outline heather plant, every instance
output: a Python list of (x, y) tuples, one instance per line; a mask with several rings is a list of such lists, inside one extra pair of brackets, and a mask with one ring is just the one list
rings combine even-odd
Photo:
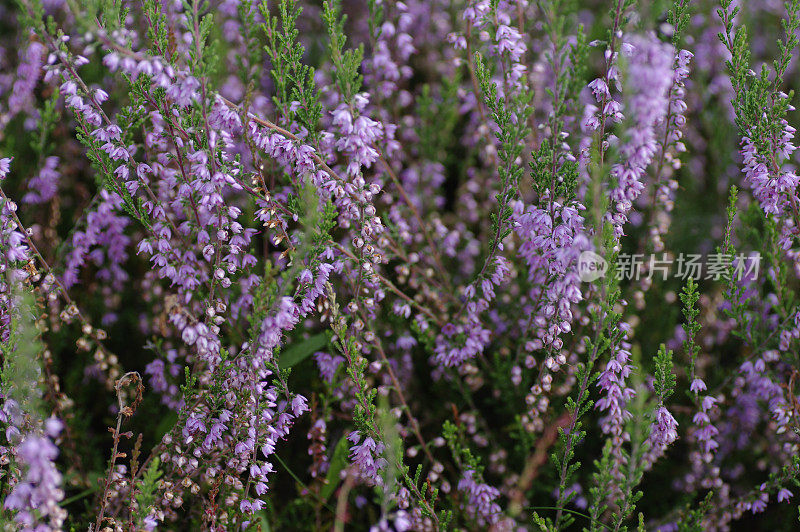
[(800, 301), (800, 204), (795, 135), (800, 0), (537, 0), (141, 0), (12, 0), (0, 4), (0, 524), (2, 530), (542, 530), (792, 530), (800, 526), (794, 495), (800, 487)]

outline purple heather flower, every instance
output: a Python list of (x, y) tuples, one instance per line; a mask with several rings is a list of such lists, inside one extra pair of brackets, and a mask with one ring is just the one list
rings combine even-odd
[(627, 112), (633, 123), (620, 147), (621, 162), (614, 165), (610, 171), (615, 184), (610, 194), (613, 206), (608, 216), (614, 227), (614, 234), (618, 239), (623, 233), (623, 227), (635, 201), (644, 189), (643, 178), (647, 168), (652, 162), (657, 149), (655, 127), (666, 115), (670, 104), (669, 91), (673, 81), (673, 65), (674, 51), (671, 45), (660, 42), (653, 34), (646, 37), (634, 36), (629, 38), (630, 52), (628, 74), (626, 78), (626, 87), (629, 91)]
[(651, 426), (651, 432), (648, 438), (650, 447), (642, 459), (642, 463), (645, 469), (649, 469), (656, 460), (663, 455), (667, 447), (677, 439), (678, 435), (677, 431), (678, 423), (669, 411), (663, 406), (659, 406), (656, 411), (655, 415), (655, 419)]
[(696, 377), (692, 381), (690, 387), (690, 391), (697, 393), (707, 390), (705, 382), (701, 379)]
[(382, 456), (384, 449), (383, 443), (376, 443), (372, 438), (368, 436), (361, 441), (361, 435), (355, 431), (350, 433), (348, 438), (354, 445), (350, 447), (350, 457), (353, 463), (358, 467), (363, 479), (368, 483), (375, 484), (379, 484), (383, 481), (380, 475), (380, 471), (385, 468), (387, 461)]
[(4, 179), (10, 170), (10, 165), (12, 158), (0, 158), (0, 180)]
[(72, 236), (72, 248), (69, 253), (63, 279), (64, 286), (69, 288), (78, 283), (80, 270), (85, 266), (87, 258), (99, 268), (97, 278), (108, 282), (118, 291), (128, 279), (128, 274), (123, 266), (128, 257), (127, 248), (131, 239), (123, 233), (130, 222), (129, 218), (121, 214), (123, 202), (122, 198), (115, 193), (102, 190), (99, 196), (101, 201), (86, 216), (86, 229), (75, 231)]
[(332, 355), (322, 352), (318, 352), (313, 355), (319, 369), (320, 374), (327, 382), (331, 383), (338, 368), (344, 360), (344, 357), (337, 355)]
[(500, 54), (507, 53), (513, 62), (518, 62), (526, 51), (526, 46), (523, 41), (522, 35), (515, 28), (502, 24), (498, 26), (495, 38), (497, 42), (497, 49)]
[[(58, 449), (48, 437), (28, 433), (17, 447), (17, 457), (25, 473), (5, 500), (4, 505), (6, 509), (16, 511), (14, 518), (23, 528), (30, 530), (43, 530), (60, 529), (66, 517), (66, 512), (59, 504), (64, 496), (61, 486), (62, 478), (55, 465)], [(49, 422), (52, 429), (54, 422)]]
[(620, 445), (624, 438), (624, 427), (626, 422), (632, 416), (625, 406), (635, 394), (635, 390), (627, 387), (625, 381), (632, 371), (632, 367), (628, 363), (631, 355), (627, 348), (627, 343), (623, 341), (623, 346), (613, 348), (612, 356), (598, 380), (597, 385), (603, 390), (604, 394), (597, 402), (595, 407), (601, 411), (607, 412), (607, 416), (602, 420), (602, 428), (604, 433), (611, 434)]
[(585, 235), (584, 220), (580, 213), (585, 208), (577, 202), (565, 206), (557, 201), (551, 201), (549, 207), (542, 208), (530, 206), (526, 209), (520, 201), (514, 203), (515, 231), (522, 240), (517, 252), (525, 259), (528, 266), (528, 278), (531, 288), (528, 294), (529, 300), (539, 302), (529, 320), (535, 328), (538, 343), (558, 349), (562, 348), (561, 336), (571, 331), (573, 319), (573, 306), (582, 300), (577, 264), (580, 253), (590, 247)]
[(57, 168), (60, 161), (59, 157), (55, 156), (46, 157), (44, 164), (37, 175), (32, 178), (28, 183), (29, 192), (21, 199), (25, 203), (31, 203), (35, 204), (48, 202), (55, 196), (58, 190), (58, 185), (61, 175)]
[(769, 500), (769, 494), (761, 492), (758, 496), (758, 498), (751, 503), (750, 507), (750, 511), (754, 514), (763, 512), (766, 508), (767, 504)]
[(499, 490), (484, 483), (480, 483), (475, 479), (476, 474), (474, 470), (469, 469), (464, 472), (458, 484), (458, 489), (466, 495), (468, 503), (465, 506), (465, 510), (476, 517), (480, 525), (484, 526), (496, 523), (502, 515), (502, 511), (499, 505), (496, 501), (500, 495)]
[[(362, 114), (356, 116), (349, 106), (343, 103), (332, 112), (332, 123), (338, 128), (340, 136), (336, 143), (337, 149), (346, 155), (349, 162), (347, 168), (348, 175), (355, 177), (360, 173), (362, 167), (368, 168), (378, 159), (379, 153), (374, 147), (384, 139), (384, 129), (381, 123), (377, 122)], [(360, 114), (367, 105), (369, 101), (367, 94), (359, 94), (354, 99), (354, 111)]]
[(9, 96), (8, 105), (10, 115), (13, 116), (23, 111), (28, 111), (35, 115), (36, 111), (32, 107), (34, 99), (34, 90), (41, 74), (41, 70), (45, 60), (47, 49), (42, 43), (31, 39), (23, 54), (17, 70), (17, 78), (13, 86), (11, 95)]
[[(794, 195), (800, 180), (794, 171), (780, 169), (775, 173), (770, 171), (766, 162), (765, 155), (757, 153), (756, 145), (752, 141), (749, 136), (744, 136), (742, 140), (741, 154), (743, 159), (743, 171), (745, 175), (745, 183), (750, 186), (763, 211), (768, 214), (779, 215), (783, 214), (787, 207), (788, 203), (787, 197)], [(794, 130), (784, 121), (782, 122), (784, 133), (777, 149), (785, 160), (795, 149), (791, 141), (794, 136)]]
[(292, 414), (296, 417), (309, 410), (308, 407), (306, 398), (301, 395), (296, 395), (292, 401)]

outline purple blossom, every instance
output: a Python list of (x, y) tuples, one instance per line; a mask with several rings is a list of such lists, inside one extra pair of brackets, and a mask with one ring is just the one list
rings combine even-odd
[(330, 383), (333, 381), (336, 371), (344, 360), (344, 357), (337, 355), (331, 355), (321, 352), (314, 353), (314, 355), (320, 374), (324, 380)]
[(341, 136), (336, 143), (336, 148), (348, 157), (347, 174), (353, 177), (358, 176), (362, 168), (369, 168), (380, 156), (375, 146), (384, 139), (384, 128), (381, 124), (362, 114), (354, 115), (363, 111), (369, 102), (367, 95), (360, 94), (355, 96), (352, 109), (347, 105), (343, 103), (333, 112), (333, 123), (338, 129)]
[(128, 257), (127, 248), (131, 239), (124, 233), (131, 220), (121, 214), (123, 201), (119, 195), (104, 190), (100, 192), (98, 206), (86, 215), (86, 229), (73, 232), (71, 247), (62, 281), (68, 289), (78, 282), (80, 269), (84, 267), (88, 258), (99, 268), (98, 278), (108, 282), (116, 289), (120, 289), (129, 276), (123, 266)]
[(4, 179), (10, 170), (10, 165), (12, 158), (0, 158), (0, 180)]
[(58, 185), (61, 175), (57, 168), (61, 160), (56, 156), (50, 156), (45, 159), (45, 162), (38, 174), (29, 181), (28, 186), (31, 191), (24, 196), (22, 201), (25, 203), (31, 203), (35, 204), (48, 202), (55, 196), (58, 190)]
[(666, 115), (670, 105), (669, 92), (673, 78), (672, 64), (674, 56), (673, 48), (669, 45), (660, 42), (653, 35), (646, 37), (634, 36), (629, 39), (629, 68), (626, 80), (626, 87), (630, 92), (628, 97), (629, 105), (627, 112), (634, 122), (626, 135), (627, 139), (620, 146), (621, 162), (612, 166), (611, 175), (615, 185), (609, 194), (614, 204), (609, 216), (617, 238), (623, 234), (623, 227), (635, 201), (644, 189), (643, 177), (647, 168), (652, 162), (657, 149), (655, 127)]
[(35, 115), (37, 113), (33, 109), (34, 96), (33, 92), (39, 80), (46, 55), (46, 46), (34, 40), (30, 40), (22, 55), (17, 71), (17, 77), (8, 100), (9, 116), (4, 117), (4, 122), (22, 111), (28, 111)]
[(388, 465), (386, 459), (382, 456), (384, 452), (384, 444), (380, 442), (377, 443), (369, 436), (362, 438), (360, 432), (354, 431), (348, 435), (348, 440), (353, 444), (350, 448), (350, 458), (357, 467), (364, 480), (369, 483), (382, 484), (382, 478), (379, 473)]
[(650, 447), (642, 459), (643, 464), (645, 468), (649, 468), (657, 459), (663, 455), (667, 447), (673, 443), (678, 437), (677, 429), (678, 423), (670, 412), (662, 405), (657, 408), (655, 414), (655, 419), (651, 426), (651, 430), (648, 441)]
[(628, 363), (631, 355), (626, 348), (627, 342), (623, 341), (621, 345), (613, 348), (612, 355), (597, 381), (597, 385), (605, 394), (598, 400), (595, 406), (599, 411), (607, 412), (601, 423), (603, 432), (611, 435), (618, 446), (628, 437), (624, 430), (626, 421), (632, 417), (626, 406), (627, 402), (635, 396), (635, 391), (626, 385), (626, 380), (634, 368)]
[(690, 387), (690, 391), (697, 393), (704, 391), (707, 389), (705, 382), (699, 378), (694, 378), (691, 383)]
[[(445, 1), (375, 2), (365, 14), (346, 2), (346, 49), (359, 62), (354, 86), (334, 71), (337, 24), (328, 35), (315, 2), (262, 11), (236, 0), (213, 3), (215, 31), (205, 39), (204, 9), (196, 13), (179, 2), (151, 2), (109, 25), (77, 24), (63, 0), (44, 0), (44, 14), (59, 23), (59, 33), (42, 33), (23, 26), (17, 7), (0, 7), (0, 142), (11, 158), (0, 158), (0, 341), (4, 350), (0, 463), (4, 464), (7, 517), (20, 529), (59, 530), (66, 522), (57, 459), (76, 463), (69, 474), (76, 487), (107, 473), (112, 482), (94, 501), (105, 506), (106, 523), (131, 523), (146, 530), (177, 528), (188, 512), (213, 531), (251, 528), (268, 508), (279, 526), (292, 528), (292, 509), (304, 499), (338, 499), (348, 527), (372, 525), (371, 531), (440, 529), (442, 510), (453, 509), (451, 528), (515, 530), (539, 503), (531, 496), (578, 494), (569, 504), (589, 513), (590, 467), (609, 442), (613, 476), (609, 501), (598, 501), (614, 510), (627, 471), (650, 470), (660, 457), (669, 484), (648, 526), (677, 530), (675, 505), (687, 494), (713, 493), (698, 526), (723, 529), (747, 512), (765, 512), (773, 492), (779, 502), (791, 500), (785, 473), (796, 474), (792, 361), (800, 338), (800, 314), (790, 293), (800, 275), (795, 129), (788, 116), (773, 123), (747, 124), (790, 111), (798, 64), (773, 62), (774, 38), (748, 31), (753, 69), (771, 65), (766, 83), (728, 71), (738, 65), (718, 41), (719, 20), (691, 9), (686, 33), (672, 41), (691, 45), (693, 53), (666, 43), (677, 30), (619, 4), (609, 18), (588, 3), (565, 17), (544, 2), (469, 0), (456, 7)], [(649, 398), (650, 377), (638, 374), (632, 359), (664, 330), (673, 331), (680, 306), (673, 283), (582, 281), (577, 265), (583, 253), (704, 253), (730, 243), (738, 273), (758, 252), (770, 256), (760, 271), (737, 278), (732, 295), (713, 277), (703, 281), (696, 367), (672, 404)], [(95, 460), (82, 461), (80, 422), (63, 435), (58, 417), (88, 411), (81, 384), (65, 374), (99, 379), (108, 405), (88, 405), (105, 417), (122, 414), (120, 433), (112, 433), (124, 453), (106, 473)], [(130, 484), (129, 435), (149, 414), (166, 414), (171, 423), (158, 442), (144, 434), (139, 455), (157, 464), (160, 477), (151, 499)], [(275, 353), (333, 329), (332, 351), (312, 353), (316, 366), (281, 367)], [(734, 34), (786, 14), (780, 1), (741, 2)], [(730, 232), (717, 200), (736, 178), (736, 151), (749, 195), (740, 196)], [(499, 226), (503, 238), (485, 251), (508, 169), (523, 171)], [(541, 443), (572, 461), (548, 472), (545, 462), (519, 468), (516, 442), (537, 462)], [(43, 390), (36, 412), (21, 412), (14, 372), (30, 372), (29, 389)], [(276, 452), (289, 470), (312, 478), (289, 497), (271, 478), (278, 468)], [(505, 160), (503, 116), (526, 130), (517, 159)], [(139, 390), (121, 385), (121, 368), (143, 368), (147, 378), (142, 404)], [(351, 462), (344, 483), (327, 483), (343, 446)], [(38, 346), (29, 366), (7, 364), (32, 336)], [(421, 464), (419, 492), (389, 477)], [(581, 426), (588, 436), (561, 450), (559, 430)], [(585, 49), (577, 24), (610, 37)], [(33, 291), (35, 329), (22, 320), (27, 291)], [(577, 376), (588, 361), (597, 373), (597, 389)], [(563, 410), (575, 400), (596, 401), (596, 412)], [(47, 135), (44, 153), (17, 132)], [(461, 453), (440, 427), (452, 418)], [(659, 25), (659, 34), (627, 35), (631, 28)], [(717, 133), (738, 126), (740, 145)], [(227, 68), (206, 72), (212, 54)], [(676, 373), (683, 376), (687, 358), (676, 357)], [(601, 72), (587, 87), (581, 72)], [(686, 431), (687, 445), (666, 451)], [(307, 78), (294, 61), (315, 66)]]
[[(777, 215), (783, 214), (788, 205), (787, 197), (793, 197), (800, 181), (794, 171), (781, 169), (775, 170), (770, 170), (764, 155), (758, 154), (756, 146), (749, 137), (745, 136), (742, 140), (741, 154), (743, 159), (743, 171), (745, 175), (745, 183), (750, 186), (756, 199), (765, 213)], [(795, 131), (784, 119), (783, 124), (783, 134), (776, 149), (781, 155), (782, 159), (786, 159), (796, 149), (792, 142)]]
[(484, 526), (490, 525), (498, 522), (502, 516), (502, 511), (499, 505), (496, 501), (500, 496), (500, 492), (495, 488), (484, 483), (480, 483), (476, 478), (476, 474), (474, 470), (469, 469), (464, 472), (458, 484), (458, 489), (466, 495), (467, 499), (467, 505), (465, 505), (465, 510), (476, 517), (479, 525)]
[[(48, 436), (39, 436), (28, 433), (17, 447), (17, 456), (24, 471), (24, 475), (15, 486), (4, 502), (5, 508), (16, 512), (14, 518), (17, 523), (26, 530), (55, 530), (60, 529), (66, 517), (66, 512), (59, 504), (64, 496), (61, 486), (62, 478), (54, 463), (58, 453), (58, 449)], [(57, 434), (60, 429), (60, 423), (48, 421), (49, 427), (48, 432)]]

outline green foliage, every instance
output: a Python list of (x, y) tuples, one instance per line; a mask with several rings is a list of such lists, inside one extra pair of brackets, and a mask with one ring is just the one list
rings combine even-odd
[(48, 147), (50, 136), (58, 121), (60, 116), (60, 112), (58, 108), (58, 103), (60, 96), (59, 91), (53, 91), (49, 99), (45, 100), (43, 104), (38, 121), (38, 136), (31, 141), (31, 146), (34, 151), (41, 159), (48, 151)]
[(346, 467), (348, 459), (349, 445), (347, 438), (343, 436), (339, 440), (336, 445), (330, 462), (329, 469), (326, 475), (325, 482), (320, 492), (320, 496), (323, 501), (327, 501), (334, 492), (340, 483), (340, 473)]
[(479, 478), (483, 472), (483, 467), (480, 462), (480, 458), (473, 453), (466, 442), (465, 428), (454, 424), (448, 420), (443, 423), (442, 430), (442, 436), (445, 440), (454, 458), (462, 469), (472, 469)]
[(550, 49), (545, 51), (545, 56), (555, 75), (553, 86), (545, 89), (553, 104), (553, 109), (548, 116), (549, 136), (532, 155), (531, 165), (534, 188), (539, 196), (543, 197), (547, 191), (550, 202), (563, 197), (566, 203), (572, 200), (578, 179), (578, 165), (573, 157), (565, 158), (563, 133), (564, 127), (564, 119), (570, 111), (574, 112), (579, 107), (578, 96), (586, 83), (586, 67), (589, 48), (582, 24), (577, 24), (577, 33), (571, 38), (568, 27), (575, 23), (577, 4), (571, 0), (550, 0), (539, 3), (543, 14), (543, 28), (550, 41)]
[(599, 375), (593, 371), (596, 361), (606, 352), (610, 350), (618, 339), (604, 331), (614, 331), (621, 315), (612, 308), (619, 297), (619, 290), (614, 286), (613, 275), (610, 271), (605, 280), (606, 288), (611, 290), (608, 298), (601, 309), (592, 311), (592, 319), (597, 325), (595, 339), (586, 338), (586, 352), (590, 353), (586, 364), (579, 364), (576, 373), (576, 381), (579, 385), (575, 392), (575, 398), (568, 396), (566, 406), (571, 416), (571, 425), (569, 430), (559, 429), (559, 445), (561, 456), (557, 452), (551, 453), (551, 460), (559, 472), (559, 482), (556, 519), (553, 525), (555, 530), (567, 529), (575, 518), (571, 515), (562, 511), (575, 495), (575, 492), (566, 492), (573, 476), (581, 468), (581, 463), (577, 461), (573, 462), (577, 445), (584, 439), (586, 432), (583, 428), (582, 417), (588, 413), (594, 404), (589, 395), (589, 390)]
[(697, 305), (699, 294), (697, 284), (691, 276), (689, 276), (682, 292), (680, 298), (683, 303), (683, 313), (685, 321), (682, 326), (686, 334), (686, 338), (683, 343), (684, 349), (690, 359), (689, 374), (693, 381), (695, 374), (695, 367), (696, 359), (699, 353), (699, 347), (695, 340), (697, 334), (701, 327), (697, 319), (700, 311)]
[(250, 326), (248, 336), (251, 340), (255, 340), (258, 336), (261, 324), (266, 317), (271, 304), (277, 289), (277, 284), (274, 278), (276, 274), (270, 262), (265, 262), (264, 267), (264, 271), (261, 277), (261, 281), (256, 287), (253, 300), (252, 311), (248, 317), (248, 321)]
[(445, 164), (454, 157), (452, 145), (455, 131), (460, 118), (458, 90), (461, 82), (460, 70), (452, 79), (446, 78), (442, 80), (438, 95), (434, 95), (429, 84), (423, 86), (420, 94), (417, 98), (417, 116), (419, 116), (419, 124), (417, 130), (420, 139), (419, 146), (422, 155), (426, 160), (440, 162)]
[(337, 223), (337, 211), (332, 201), (328, 199), (323, 204), (321, 211), (309, 211), (315, 213), (314, 218), (315, 224), (311, 225), (315, 230), (312, 237), (313, 248), (311, 254), (318, 262), (317, 258), (330, 241), (330, 236)]
[[(39, 332), (35, 324), (36, 305), (33, 294), (12, 281), (0, 277), (3, 283), (8, 282), (14, 291), (11, 296), (17, 298), (17, 303), (11, 313), (8, 340), (0, 344), (0, 352), (3, 358), (2, 371), (0, 375), (0, 384), (3, 394), (16, 402), (23, 413), (35, 422), (44, 420), (47, 416), (39, 382), (41, 370), (38, 358), (42, 349)], [(5, 278), (7, 273), (0, 273)]]
[(612, 24), (608, 25), (607, 39), (608, 43), (615, 42), (621, 34), (616, 33), (620, 30), (627, 27), (632, 13), (634, 12), (633, 7), (637, 4), (637, 0), (619, 0), (611, 2), (608, 14)]
[(665, 345), (661, 344), (658, 352), (655, 358), (655, 368), (656, 366), (654, 385), (655, 392), (662, 402), (664, 401), (673, 393), (676, 382), (676, 377), (673, 371), (672, 351), (667, 349)]
[[(193, 40), (193, 45), (189, 47), (190, 67), (193, 75), (205, 83), (205, 78), (215, 69), (218, 59), (213, 52), (213, 47), (209, 47), (208, 43), (214, 26), (213, 14), (205, 0), (190, 0), (182, 0), (185, 12), (186, 24)], [(201, 14), (204, 9), (210, 9), (207, 13)]]
[(750, 70), (751, 58), (745, 26), (735, 27), (734, 20), (739, 11), (739, 6), (731, 8), (732, 0), (720, 0), (720, 8), (716, 11), (723, 23), (724, 31), (719, 33), (718, 37), (731, 54), (731, 59), (726, 61), (735, 93), (733, 104), (736, 115), (736, 123), (741, 133), (748, 136), (756, 146), (758, 155), (773, 171), (782, 163), (774, 159), (775, 139), (779, 139), (783, 128), (782, 121), (788, 112), (793, 95), (791, 91), (784, 97), (779, 93), (787, 66), (797, 45), (796, 31), (800, 24), (800, 0), (792, 0), (786, 3), (788, 14), (782, 25), (786, 34), (785, 40), (777, 42), (781, 53), (773, 65), (775, 71), (772, 77), (766, 65), (762, 65), (761, 71), (757, 73)]
[(556, 505), (558, 511), (555, 523), (551, 525), (553, 530), (560, 530), (569, 527), (574, 520), (572, 514), (563, 512), (564, 507), (575, 497), (574, 491), (567, 491), (567, 487), (575, 473), (579, 470), (582, 465), (580, 461), (573, 461), (575, 457), (575, 448), (584, 438), (586, 434), (581, 419), (591, 408), (594, 403), (588, 397), (588, 387), (595, 379), (589, 377), (592, 367), (587, 366), (580, 366), (576, 375), (579, 382), (587, 384), (580, 387), (576, 400), (569, 396), (566, 406), (574, 421), (570, 431), (559, 428), (559, 447), (563, 449), (563, 454), (559, 457), (558, 451), (551, 453), (550, 458), (556, 469), (560, 471), (560, 477), (558, 489), (558, 497)]
[(578, 178), (578, 165), (576, 161), (562, 160), (562, 156), (553, 149), (553, 142), (543, 142), (538, 149), (532, 152), (530, 166), (534, 189), (540, 198), (547, 197), (551, 202), (561, 198), (568, 203), (574, 199)]
[[(174, 55), (169, 52), (170, 48), (169, 41), (169, 25), (166, 16), (162, 11), (162, 4), (156, 0), (145, 0), (143, 3), (143, 9), (149, 21), (148, 33), (148, 37), (153, 43), (156, 50), (164, 56), (166, 60), (174, 63)], [(110, 17), (113, 20), (117, 17)]]
[(512, 231), (509, 221), (513, 212), (509, 204), (519, 193), (519, 184), (523, 171), (516, 161), (521, 155), (523, 148), (522, 140), (530, 133), (527, 123), (532, 110), (531, 106), (532, 94), (529, 90), (521, 90), (512, 95), (498, 97), (497, 87), (491, 80), (491, 73), (485, 65), (482, 56), (476, 52), (475, 58), (476, 74), (485, 102), (491, 113), (491, 117), (497, 128), (494, 133), (499, 143), (498, 155), (500, 162), (498, 169), (501, 190), (497, 193), (498, 211), (491, 214), (491, 224), (489, 246), (489, 257), (493, 256), (500, 244)]
[[(747, 320), (746, 314), (751, 298), (745, 294), (744, 287), (740, 285), (734, 271), (734, 267), (732, 264), (730, 270), (725, 278), (726, 282), (724, 296), (730, 307), (724, 310), (726, 317), (735, 319), (738, 326), (732, 330), (732, 334), (737, 337), (746, 340), (742, 331), (745, 330), (742, 326)], [(736, 186), (731, 186), (726, 213), (727, 220), (725, 236), (722, 245), (717, 249), (721, 253), (734, 256), (736, 250), (733, 244), (734, 227), (737, 211), (738, 190)], [(756, 224), (750, 225), (745, 221), (744, 225), (753, 235), (756, 239), (761, 239), (761, 235), (756, 228)]]
[(602, 452), (601, 458), (594, 461), (595, 471), (591, 488), (589, 489), (590, 507), (590, 526), (587, 530), (591, 532), (596, 532), (601, 529), (597, 524), (601, 524), (600, 520), (607, 508), (607, 501), (610, 495), (610, 489), (614, 484), (614, 479), (612, 473), (612, 457), (611, 455), (613, 447), (611, 440), (606, 440)]
[(396, 419), (392, 414), (390, 406), (386, 397), (381, 397), (377, 416), (384, 447), (383, 455), (387, 461), (386, 467), (381, 470), (382, 483), (380, 487), (382, 513), (386, 514), (395, 507), (397, 503), (394, 495), (400, 487), (399, 482), (400, 477), (406, 472), (403, 463), (403, 442), (398, 431)]
[(690, 18), (690, 15), (688, 7), (691, 0), (675, 0), (668, 12), (667, 21), (673, 28), (672, 43), (677, 49), (681, 37), (687, 26)]
[(245, 56), (236, 58), (240, 63), (239, 72), (243, 82), (248, 88), (248, 93), (256, 83), (256, 78), (261, 61), (261, 53), (262, 47), (259, 41), (259, 33), (260, 27), (255, 18), (257, 12), (255, 5), (254, 0), (242, 0), (237, 7), (239, 18), (242, 22), (243, 35), (247, 52)]
[(787, 17), (781, 20), (781, 25), (784, 32), (784, 39), (777, 41), (779, 49), (779, 55), (773, 64), (775, 72), (775, 86), (778, 90), (783, 83), (785, 74), (795, 49), (798, 43), (797, 31), (800, 27), (800, 0), (790, 0), (785, 2), (787, 13)]
[[(262, 24), (262, 28), (267, 37), (267, 44), (265, 48), (271, 63), (271, 73), (276, 89), (273, 99), (276, 106), (281, 112), (287, 124), (296, 121), (308, 131), (312, 146), (319, 143), (319, 122), (322, 112), (322, 106), (317, 95), (314, 79), (314, 68), (302, 63), (305, 50), (299, 39), (299, 33), (296, 23), (301, 10), (295, 0), (280, 0), (278, 4), (279, 16), (275, 17), (270, 14), (269, 4), (265, 1), (261, 5), (261, 11), (266, 23)], [(291, 103), (298, 102), (296, 109)]]
[(137, 518), (136, 521), (139, 526), (143, 526), (144, 520), (147, 516), (150, 510), (158, 501), (158, 493), (159, 483), (162, 473), (159, 469), (160, 465), (160, 460), (158, 456), (154, 456), (141, 478), (136, 485), (136, 499), (138, 506)]
[(349, 331), (349, 319), (340, 313), (338, 304), (333, 293), (329, 293), (328, 298), (332, 314), (331, 327), (336, 336), (332, 340), (332, 344), (345, 358), (347, 362), (346, 372), (353, 382), (356, 402), (353, 413), (353, 421), (358, 431), (363, 435), (377, 436), (378, 430), (375, 419), (376, 409), (374, 401), (378, 390), (368, 384), (365, 372), (369, 362), (362, 356), (356, 338)]
[(329, 336), (324, 333), (320, 333), (298, 343), (296, 343), (287, 348), (282, 350), (279, 361), (279, 365), (282, 369), (291, 367), (298, 364), (310, 356), (310, 355), (326, 346), (329, 342)]
[(697, 508), (689, 510), (683, 519), (677, 520), (678, 528), (678, 532), (704, 532), (706, 529), (705, 525), (703, 521), (703, 517), (708, 514), (712, 506), (714, 491), (709, 491), (706, 496)]
[(42, 0), (35, 0), (30, 3), (27, 9), (19, 9), (19, 20), (20, 24), (26, 27), (35, 27), (41, 29), (45, 16), (45, 9)]
[(384, 3), (380, 0), (367, 0), (368, 14), (369, 34), (373, 39), (377, 39), (381, 33), (381, 25), (384, 18)]
[[(581, 419), (592, 407), (594, 403), (589, 397), (591, 386), (600, 375), (594, 371), (595, 364), (606, 353), (613, 355), (613, 350), (622, 340), (622, 332), (618, 326), (623, 315), (615, 308), (619, 300), (621, 293), (615, 272), (617, 253), (613, 251), (607, 258), (610, 268), (606, 275), (599, 280), (600, 297), (599, 308), (590, 309), (591, 322), (594, 326), (594, 338), (585, 338), (586, 352), (590, 354), (585, 365), (579, 364), (576, 373), (576, 381), (579, 385), (575, 392), (576, 398), (568, 397), (566, 406), (571, 415), (571, 428), (567, 431), (559, 429), (559, 447), (562, 454), (552, 453), (551, 459), (559, 472), (559, 482), (556, 519), (552, 525), (555, 530), (561, 530), (569, 527), (574, 520), (573, 516), (563, 510), (574, 496), (574, 493), (566, 494), (566, 489), (575, 473), (581, 466), (580, 462), (573, 463), (576, 445), (583, 440), (585, 433)], [(606, 249), (613, 249), (611, 245), (613, 237), (609, 225), (602, 225), (602, 235)], [(596, 485), (598, 493), (607, 491), (607, 486)], [(592, 519), (598, 519), (604, 510), (600, 510), (597, 514), (592, 513)], [(595, 480), (600, 481), (605, 478), (596, 475)], [(596, 500), (597, 505), (605, 504), (602, 500)]]
[(337, 86), (344, 102), (350, 104), (354, 96), (360, 91), (362, 80), (359, 70), (364, 54), (362, 45), (352, 50), (344, 50), (346, 39), (344, 28), (346, 17), (341, 14), (341, 0), (329, 0), (324, 3), (323, 18), (327, 26), (330, 40), (329, 45), (330, 56), (335, 68), (334, 75)]

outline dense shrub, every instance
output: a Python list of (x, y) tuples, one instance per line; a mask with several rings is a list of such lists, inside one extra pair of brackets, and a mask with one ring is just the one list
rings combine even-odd
[(627, 530), (727, 530), (739, 525), (774, 531), (796, 528), (798, 476), (800, 341), (800, 203), (793, 127), (800, 0), (609, 0), (405, 0), (181, 0), (20, 0), (0, 5), (0, 323), (2, 345), (0, 519), (5, 530)]

